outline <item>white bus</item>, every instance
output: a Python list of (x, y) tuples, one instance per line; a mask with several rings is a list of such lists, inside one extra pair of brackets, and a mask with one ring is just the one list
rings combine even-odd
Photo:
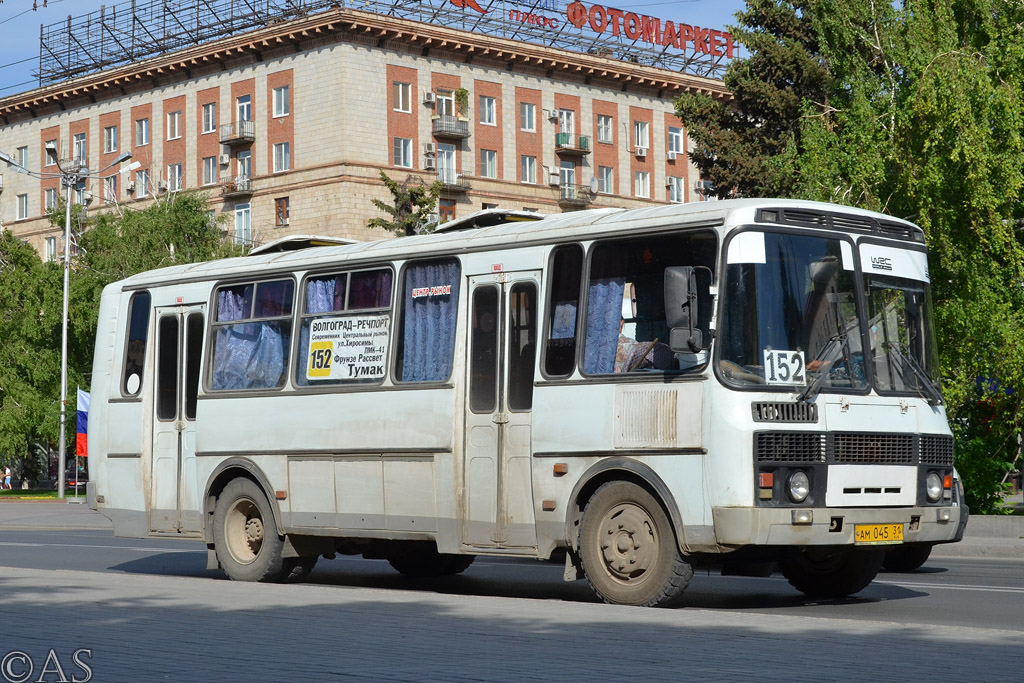
[(208, 544), (208, 564), (236, 580), (286, 580), (306, 575), (318, 559), (339, 553), (386, 559), (401, 573), (424, 576), (461, 573), (477, 555), (565, 560), (567, 581), (585, 577), (605, 602), (642, 605), (668, 605), (681, 596), (697, 563), (711, 562), (729, 572), (762, 575), (775, 565), (800, 592), (844, 597), (869, 585), (886, 557), (919, 564), (934, 544), (960, 540), (967, 515), (953, 470), (953, 443), (939, 391), (924, 238), (920, 227), (883, 215), (834, 205), (784, 200), (735, 200), (629, 210), (603, 209), (488, 225), (373, 242), (284, 250), (142, 273), (106, 287), (100, 307), (89, 420), (90, 503), (112, 520), (117, 536), (195, 538)]

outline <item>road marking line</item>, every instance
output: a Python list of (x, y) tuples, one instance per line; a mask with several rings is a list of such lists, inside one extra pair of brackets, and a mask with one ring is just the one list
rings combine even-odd
[(946, 584), (914, 583), (890, 581), (881, 581), (876, 579), (873, 584), (891, 585), (895, 586), (913, 588), (941, 589), (952, 590), (979, 591), (1019, 593), (1024, 593), (1024, 587), (986, 586), (977, 586), (958, 584)]
[(37, 547), (58, 547), (65, 548), (69, 547), (80, 548), (108, 549), (123, 550), (131, 550), (139, 552), (164, 553), (169, 552), (192, 553), (206, 553), (206, 550), (181, 549), (173, 548), (147, 548), (128, 546), (119, 546), (76, 544), (57, 544), (35, 543), (0, 542), (0, 546)]

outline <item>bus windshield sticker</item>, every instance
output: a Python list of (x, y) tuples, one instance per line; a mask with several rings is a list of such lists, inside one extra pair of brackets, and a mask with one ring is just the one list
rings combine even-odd
[(765, 233), (757, 231), (750, 231), (736, 234), (729, 243), (727, 258), (727, 264), (740, 264), (744, 263), (757, 264), (766, 264)]
[(806, 383), (805, 366), (805, 360), (803, 351), (776, 350), (768, 348), (764, 350), (765, 377), (767, 384), (796, 385), (802, 385)]
[(390, 316), (386, 314), (376, 314), (314, 319), (310, 326), (309, 360), (307, 367), (307, 380), (322, 380), (382, 379), (385, 375), (386, 358), (388, 349)]

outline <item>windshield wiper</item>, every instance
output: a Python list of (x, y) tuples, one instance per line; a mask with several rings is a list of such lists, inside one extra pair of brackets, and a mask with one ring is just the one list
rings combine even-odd
[[(795, 399), (799, 402), (804, 401), (808, 401), (819, 393), (827, 373), (824, 368), (820, 368), (816, 376)], [(843, 342), (844, 348), (848, 337), (844, 332), (840, 332), (831, 337), (819, 350), (815, 357), (805, 364), (805, 372), (808, 367), (826, 356), (838, 342)]]
[(916, 385), (919, 394), (927, 401), (929, 405), (935, 406), (943, 403), (942, 395), (931, 379), (920, 365), (917, 359), (903, 351), (897, 346), (893, 344), (889, 344), (887, 350), (889, 354), (896, 357), (902, 365), (909, 368), (919, 381)]

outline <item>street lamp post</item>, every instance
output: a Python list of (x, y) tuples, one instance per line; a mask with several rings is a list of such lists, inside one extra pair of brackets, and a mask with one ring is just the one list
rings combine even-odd
[[(57, 165), (59, 174), (33, 173), (18, 164), (8, 155), (0, 152), (0, 160), (5, 161), (16, 171), (41, 178), (59, 177), (65, 189), (65, 216), (63, 282), (60, 411), (58, 470), (58, 498), (64, 499), (65, 493), (67, 389), (68, 351), (68, 329), (72, 191), (80, 181), (90, 177), (89, 169), (84, 165), (84, 160), (74, 159), (69, 167), (62, 166), (55, 143), (49, 141), (45, 146), (45, 151), (49, 160)], [(125, 151), (92, 177), (97, 177), (105, 171), (131, 158), (131, 152)]]

